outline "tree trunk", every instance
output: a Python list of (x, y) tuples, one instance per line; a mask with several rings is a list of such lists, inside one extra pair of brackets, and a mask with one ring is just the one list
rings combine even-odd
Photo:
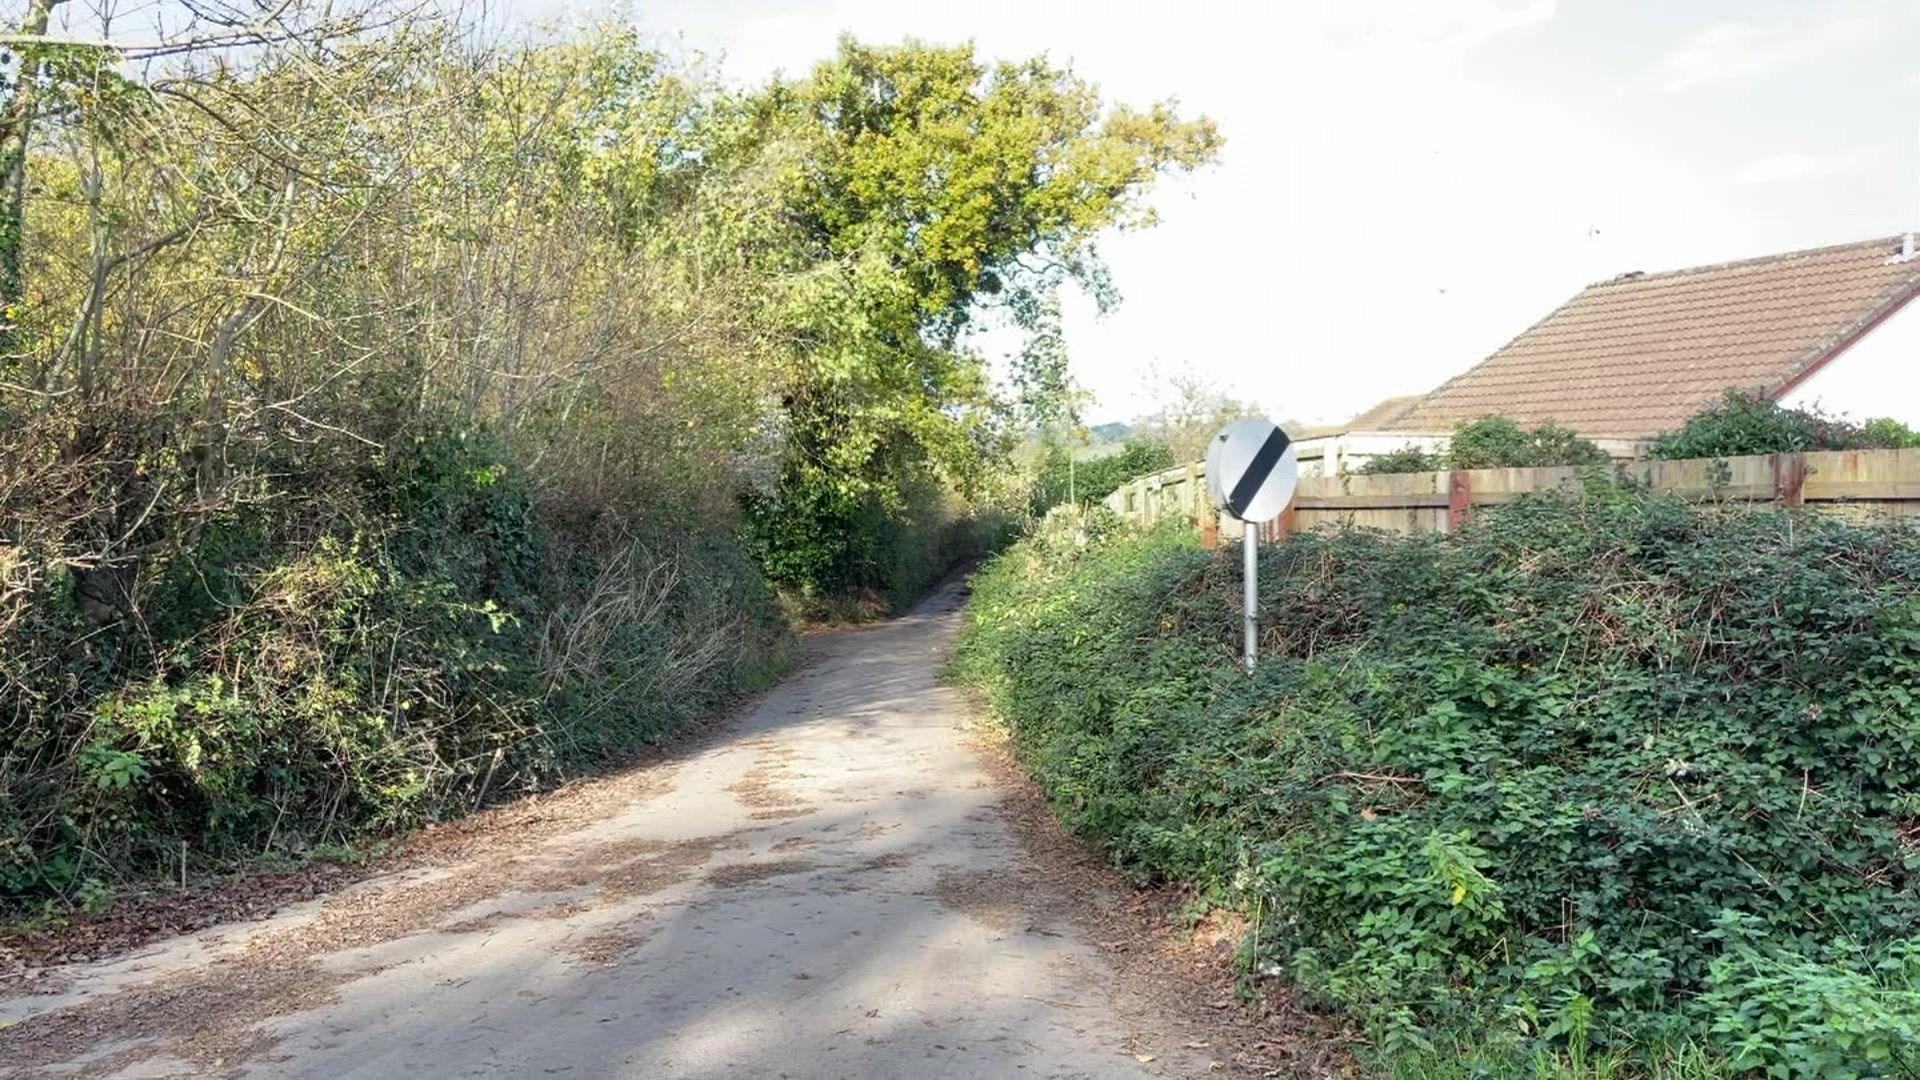
[[(17, 329), (24, 292), (23, 260), (24, 198), (27, 175), (28, 146), (37, 105), (40, 62), (35, 46), (21, 46), (18, 55), (18, 66), (13, 83), (0, 92), (4, 97), (0, 99), (0, 350), (10, 352), (17, 346)], [(64, 0), (32, 0), (18, 31), (24, 35), (45, 35), (52, 10)]]

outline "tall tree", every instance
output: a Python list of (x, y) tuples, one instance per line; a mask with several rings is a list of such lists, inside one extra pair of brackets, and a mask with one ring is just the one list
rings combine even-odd
[(52, 12), (64, 0), (32, 0), (18, 28), (18, 41), (11, 44), (12, 56), (0, 55), (0, 61), (12, 60), (14, 71), (0, 83), (0, 349), (12, 351), (20, 306), (25, 294), (22, 267), (23, 225), (28, 149), (38, 105), (41, 74), (41, 47), (33, 42), (46, 34)]
[(1050, 292), (1039, 304), (1029, 339), (1014, 360), (1012, 376), (1019, 419), (1045, 449), (1044, 458), (1049, 463), (1063, 458), (1066, 481), (1066, 500), (1077, 501), (1078, 491), (1075, 447), (1085, 440), (1080, 413), (1087, 395), (1072, 378), (1057, 292)]
[(1072, 377), (1057, 293), (1050, 293), (1040, 301), (1029, 338), (1014, 360), (1012, 379), (1021, 420), (1044, 440), (1071, 436), (1081, 423), (1081, 409), (1086, 395)]
[(1163, 393), (1158, 407), (1138, 425), (1145, 435), (1170, 447), (1180, 462), (1198, 461), (1205, 456), (1208, 443), (1223, 425), (1235, 420), (1265, 415), (1257, 404), (1234, 398), (1216, 384), (1191, 372), (1177, 372), (1169, 374), (1155, 373), (1150, 377)]
[(873, 521), (900, 512), (903, 495), (933, 477), (966, 492), (1002, 454), (982, 363), (964, 347), (964, 334), (983, 305), (1002, 304), (1031, 327), (1043, 296), (1069, 279), (1110, 301), (1113, 293), (1092, 242), (1104, 229), (1144, 226), (1155, 219), (1144, 198), (1156, 177), (1210, 162), (1221, 141), (1210, 120), (1182, 118), (1168, 102), (1142, 109), (1103, 105), (1094, 87), (1044, 58), (989, 65), (969, 46), (870, 46), (843, 39), (837, 54), (800, 80), (777, 82), (743, 101), (742, 139), (757, 167), (746, 172), (757, 196), (738, 200), (744, 208), (774, 207), (757, 256), (778, 270), (784, 283), (772, 316), (791, 349), (792, 367), (785, 404), (793, 450), (778, 499), (759, 502), (752, 518), (771, 573), (792, 586), (826, 591), (859, 582), (880, 560)]
[[(310, 4), (292, 0), (248, 4), (222, 0), (181, 0), (169, 14), (175, 21), (175, 31), (136, 41), (113, 36), (77, 37), (49, 33), (53, 15), (67, 0), (29, 0), (16, 28), (0, 34), (0, 353), (15, 354), (25, 295), (26, 195), (37, 125), (49, 113), (68, 123), (85, 123), (126, 112), (132, 98), (144, 103), (155, 90), (193, 100), (181, 91), (198, 79), (187, 69), (144, 86), (129, 81), (120, 70), (123, 64), (163, 59), (179, 62), (194, 55), (293, 43), (315, 46), (354, 34), (364, 27), (367, 15), (350, 4), (322, 3), (317, 13)], [(137, 256), (96, 251), (95, 278)], [(112, 24), (114, 14), (110, 4), (89, 13), (99, 23)], [(98, 204), (98, 175), (89, 200)], [(215, 65), (214, 72), (224, 76), (224, 65)]]

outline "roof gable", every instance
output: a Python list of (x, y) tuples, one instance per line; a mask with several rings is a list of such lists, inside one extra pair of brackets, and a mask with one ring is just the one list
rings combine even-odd
[(1397, 431), (1444, 431), (1465, 420), (1496, 413), (1530, 424), (1552, 419), (1589, 435), (1639, 438), (1671, 430), (1732, 387), (1777, 392), (1831, 357), (1920, 289), (1920, 261), (1889, 262), (1900, 245), (1897, 237), (1657, 274), (1631, 274), (1589, 286), (1484, 361), (1425, 396), (1391, 425)]

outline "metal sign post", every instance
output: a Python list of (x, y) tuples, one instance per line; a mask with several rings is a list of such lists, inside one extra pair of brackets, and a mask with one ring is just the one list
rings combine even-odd
[(1250, 672), (1254, 668), (1257, 658), (1257, 593), (1259, 524), (1247, 520), (1244, 524), (1243, 557), (1244, 640), (1243, 663)]
[(1280, 426), (1265, 420), (1242, 420), (1226, 426), (1211, 443), (1206, 463), (1209, 491), (1215, 507), (1243, 522), (1244, 665), (1252, 671), (1257, 659), (1257, 593), (1259, 524), (1279, 516), (1291, 501), (1298, 477), (1297, 452)]

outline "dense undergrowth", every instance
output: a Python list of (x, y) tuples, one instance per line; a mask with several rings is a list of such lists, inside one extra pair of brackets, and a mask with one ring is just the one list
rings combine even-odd
[[(771, 590), (739, 545), (688, 514), (662, 512), (636, 522), (608, 510), (538, 500), (508, 445), (478, 433), (442, 427), (378, 453), (348, 442), (277, 455), (260, 466), (258, 499), (199, 513), (190, 463), (128, 421), (71, 435), (91, 456), (56, 460), (49, 437), (14, 437), (0, 507), (26, 536), (0, 569), (0, 709), (0, 905), (64, 899), (99, 905), (123, 882), (209, 870), (261, 855), (294, 856), (468, 810), (489, 799), (522, 793), (650, 743), (780, 671), (789, 632)], [(147, 549), (137, 562), (89, 558), (118, 541)], [(140, 507), (146, 519), (126, 529), (112, 509)]]
[(978, 576), (956, 673), (986, 693), (1067, 825), (1098, 838), (1121, 866), (1141, 876), (1193, 883), (1201, 902), (1234, 905), (1254, 920), (1242, 951), (1251, 981), (1274, 976), (1362, 1023), (1381, 1067), (1402, 1075), (1480, 1075), (1578, 1069), (1617, 1074), (1910, 1075), (1920, 1063), (1920, 531), (1767, 510), (1690, 507), (1672, 499), (1599, 486), (1583, 494), (1530, 499), (1486, 514), (1458, 536), (1409, 538), (1366, 532), (1295, 536), (1262, 552), (1263, 662), (1252, 676), (1238, 670), (1238, 553), (1206, 553), (1181, 531), (1134, 535), (1106, 516), (1060, 513)]

